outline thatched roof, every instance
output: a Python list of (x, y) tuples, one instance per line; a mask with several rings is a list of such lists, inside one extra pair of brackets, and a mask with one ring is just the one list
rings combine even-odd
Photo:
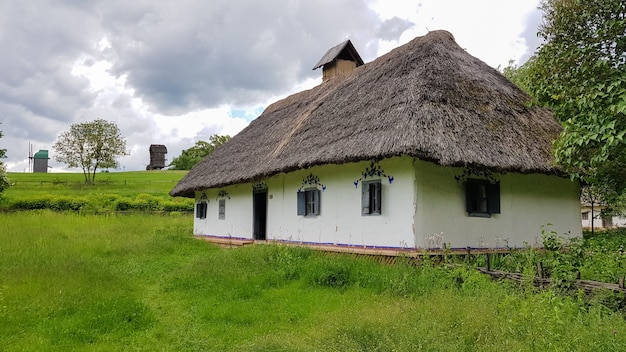
[(489, 169), (496, 172), (555, 173), (550, 145), (562, 129), (547, 109), (528, 106), (529, 97), (497, 71), (459, 47), (451, 34), (445, 31), (435, 31), (414, 40), (369, 63), (357, 68), (350, 73), (328, 81), (312, 89), (292, 95), (269, 106), (256, 120), (192, 169), (171, 191), (170, 195), (193, 197), (194, 191), (259, 180), (277, 174), (324, 164), (337, 164), (405, 155), (447, 166), (464, 166)]
[(327, 51), (313, 68), (314, 70), (338, 59), (350, 60), (355, 62), (357, 67), (365, 64), (349, 39), (331, 48)]

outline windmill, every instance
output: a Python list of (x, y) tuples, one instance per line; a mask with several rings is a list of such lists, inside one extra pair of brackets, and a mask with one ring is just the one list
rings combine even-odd
[(33, 171), (33, 163), (34, 159), (32, 149), (32, 145), (29, 141), (29, 171), (27, 172), (32, 173)]

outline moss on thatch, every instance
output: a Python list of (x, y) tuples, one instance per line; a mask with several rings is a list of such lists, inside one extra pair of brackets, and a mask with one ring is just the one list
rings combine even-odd
[(529, 97), (497, 71), (459, 47), (451, 34), (445, 31), (435, 31), (418, 38), (363, 66), (346, 75), (332, 79), (312, 89), (292, 95), (271, 105), (255, 120), (231, 140), (202, 161), (181, 180), (169, 194), (193, 197), (193, 191), (253, 181), (281, 173), (323, 164), (338, 164), (406, 155), (446, 166), (469, 166), (503, 172), (523, 172), (556, 173), (550, 148), (561, 129), (549, 110), (529, 106)]

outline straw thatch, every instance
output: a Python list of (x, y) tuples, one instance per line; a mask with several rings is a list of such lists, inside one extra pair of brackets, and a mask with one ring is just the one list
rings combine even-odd
[(312, 89), (292, 95), (271, 105), (245, 129), (198, 164), (171, 190), (170, 195), (194, 197), (193, 191), (258, 180), (277, 174), (324, 164), (338, 164), (406, 155), (433, 162), (443, 166), (464, 166), (490, 169), (497, 172), (550, 173), (558, 172), (552, 163), (551, 144), (561, 129), (548, 110), (528, 105), (529, 97), (494, 69), (459, 47), (451, 34), (445, 31), (436, 31), (415, 39), (368, 64), (359, 67), (350, 73), (330, 80)]

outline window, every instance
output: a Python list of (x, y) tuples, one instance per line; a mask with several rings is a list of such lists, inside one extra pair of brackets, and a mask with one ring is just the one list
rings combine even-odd
[(381, 213), (382, 194), (381, 189), (381, 180), (374, 180), (372, 181), (366, 181), (362, 182), (362, 215), (370, 215), (375, 214), (380, 215)]
[(201, 201), (197, 203), (196, 204), (196, 218), (201, 219), (206, 219), (208, 204), (208, 202), (206, 201)]
[(218, 219), (220, 220), (224, 220), (225, 218), (225, 199), (220, 199), (219, 202), (219, 207), (218, 205), (219, 210)]
[(470, 179), (465, 182), (466, 204), (466, 210), (468, 216), (483, 217), (489, 217), (493, 214), (500, 214), (500, 192), (499, 183), (493, 184), (486, 180)]
[(297, 215), (303, 215), (307, 216), (320, 214), (320, 194), (321, 192), (317, 189), (309, 189), (297, 193)]
[(583, 212), (582, 215), (582, 220), (589, 220), (589, 212)]

